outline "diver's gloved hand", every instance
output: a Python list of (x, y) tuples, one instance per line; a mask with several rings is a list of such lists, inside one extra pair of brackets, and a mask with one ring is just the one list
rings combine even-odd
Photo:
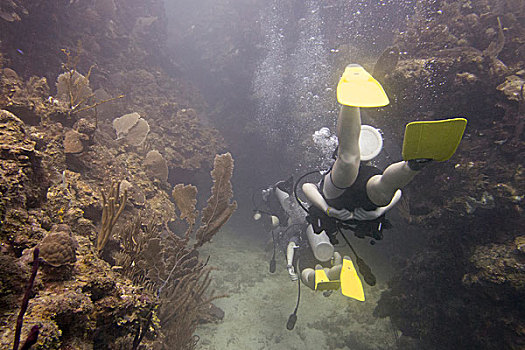
[(380, 207), (372, 211), (367, 211), (362, 208), (358, 208), (354, 210), (353, 215), (354, 213), (353, 218), (356, 220), (364, 221), (369, 220), (374, 220), (381, 216), (385, 212), (382, 207)]
[(330, 217), (331, 217), (344, 221), (350, 220), (354, 218), (354, 214), (346, 209), (343, 209), (339, 210), (332, 207), (328, 207), (326, 211), (326, 214)]
[(292, 282), (293, 281), (297, 281), (298, 277), (298, 274), (296, 274), (294, 269), (293, 265), (287, 265), (287, 268), (289, 276)]

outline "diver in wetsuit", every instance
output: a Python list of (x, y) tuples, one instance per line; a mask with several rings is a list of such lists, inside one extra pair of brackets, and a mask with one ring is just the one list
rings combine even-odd
[[(384, 171), (366, 164), (361, 160), (369, 160), (378, 154), (382, 146), (382, 140), (378, 131), (372, 127), (361, 125), (360, 107), (380, 107), (388, 104), (389, 100), (380, 84), (359, 65), (348, 65), (337, 87), (338, 102), (342, 105), (338, 119), (337, 128), (339, 143), (336, 161), (319, 184), (305, 183), (301, 188), (312, 205), (308, 210), (306, 236), (314, 262), (300, 263), (301, 266), (315, 266), (315, 261), (323, 263), (326, 267), (317, 266), (315, 270), (309, 267), (301, 270), (301, 281), (312, 289), (317, 289), (316, 273), (317, 269), (325, 281), (334, 279), (340, 274), (341, 287), (343, 294), (364, 301), (361, 284), (348, 257), (342, 258), (333, 248), (337, 242), (336, 235), (341, 227), (351, 229), (357, 237), (369, 236), (375, 239), (382, 239), (381, 231), (386, 223), (384, 215), (399, 201), (402, 195), (401, 188), (408, 184), (420, 170), (432, 160), (444, 161), (450, 158), (454, 153), (462, 137), (467, 120), (460, 118), (438, 121), (408, 123), (403, 148), (403, 161), (391, 164)], [(305, 240), (300, 241), (304, 234), (289, 240), (286, 251), (287, 269), (292, 280), (297, 280), (297, 274), (294, 268), (294, 251), (305, 246)], [(363, 151), (360, 142), (365, 126), (374, 131), (380, 140), (370, 159), (370, 150)], [(290, 192), (276, 191), (279, 202), (284, 209), (284, 200), (289, 200)], [(348, 275), (351, 282), (343, 283)], [(354, 290), (345, 294), (344, 288)], [(327, 267), (326, 262), (331, 262), (331, 267)]]
[[(458, 145), (466, 125), (466, 120), (459, 118), (447, 121), (456, 132), (439, 130), (441, 121), (424, 123), (426, 128), (437, 128), (435, 132), (442, 132), (446, 139), (450, 136), (451, 144), (447, 145), (448, 140), (432, 142), (425, 152), (417, 152), (423, 148), (420, 139), (413, 138), (412, 143), (418, 143), (413, 153), (414, 158), (391, 164), (382, 172), (377, 168), (362, 163), (359, 138), (362, 131), (360, 111), (360, 107), (379, 107), (387, 105), (389, 101), (380, 84), (360, 66), (352, 64), (347, 67), (338, 85), (338, 101), (342, 104), (337, 124), (337, 134), (339, 141), (337, 158), (333, 166), (318, 185), (306, 182), (301, 188), (312, 205), (309, 210), (308, 220), (311, 224), (306, 232), (314, 254), (319, 261), (328, 261), (333, 257), (333, 243), (337, 242), (335, 237), (338, 223), (347, 223), (349, 228), (355, 232), (358, 237), (370, 236), (381, 240), (381, 231), (385, 213), (396, 205), (402, 196), (401, 189), (408, 184), (421, 169), (434, 159), (445, 160), (451, 157)], [(313, 289), (314, 283), (315, 271), (309, 267), (301, 272), (302, 281)], [(364, 224), (367, 231), (363, 232), (360, 228)]]
[[(262, 211), (269, 216), (272, 228), (271, 232), (274, 246), (274, 253), (276, 246), (284, 253), (287, 261), (287, 271), (292, 281), (296, 281), (298, 277), (294, 270), (293, 251), (296, 247), (308, 245), (303, 237), (303, 233), (308, 224), (304, 218), (304, 213), (292, 197), (294, 181), (292, 176), (287, 181), (280, 181), (266, 189), (261, 191), (262, 199), (267, 210)], [(254, 217), (257, 221), (260, 217), (261, 210), (256, 210)]]
[[(319, 184), (305, 183), (302, 188), (308, 200), (314, 205), (310, 208), (308, 221), (312, 224), (307, 228), (307, 234), (317, 259), (321, 261), (326, 261), (332, 258), (335, 239), (337, 220), (344, 222), (353, 222), (354, 227), (358, 226), (360, 222), (376, 220), (380, 218), (398, 202), (401, 197), (401, 188), (408, 184), (428, 160), (412, 161), (408, 162), (404, 161), (392, 164), (382, 173), (380, 169), (362, 163), (359, 141), (361, 130), (360, 101), (355, 101), (348, 105), (342, 104), (337, 123), (337, 131), (339, 143), (337, 157), (335, 163)], [(303, 269), (301, 276), (304, 283), (313, 289), (314, 269)], [(373, 93), (378, 93), (383, 100), (378, 103), (374, 103), (373, 107), (388, 104), (388, 99), (381, 87)], [(350, 68), (361, 74), (369, 74), (357, 65), (351, 65), (346, 69)], [(381, 222), (378, 220), (378, 228), (381, 229)]]

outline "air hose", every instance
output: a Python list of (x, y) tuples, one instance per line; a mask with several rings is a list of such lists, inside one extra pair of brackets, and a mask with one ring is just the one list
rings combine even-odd
[[(295, 326), (297, 319), (297, 313), (300, 302), (300, 289), (301, 291), (300, 285), (301, 281), (301, 277), (299, 276), (297, 280), (298, 286), (298, 293), (297, 300), (295, 308), (293, 312), (289, 317), (287, 322), (286, 327), (289, 330), (293, 330)], [(296, 264), (297, 266), (297, 271), (300, 271), (298, 267), (299, 267), (299, 257)]]
[(338, 231), (341, 235), (352, 251), (356, 258), (356, 264), (358, 265), (359, 271), (368, 285), (373, 286), (376, 284), (376, 278), (374, 274), (372, 272), (370, 268), (365, 262), (365, 261), (358, 256), (357, 253), (341, 230), (338, 226)]
[(304, 177), (305, 179), (305, 177), (315, 173), (321, 173), (321, 175), (323, 171), (322, 169), (318, 169), (318, 170), (311, 171), (305, 174), (298, 178), (299, 179), (295, 182), (294, 189), (294, 195), (297, 202), (306, 213), (308, 213), (308, 209), (303, 205), (302, 201), (298, 198), (297, 189), (299, 184)]

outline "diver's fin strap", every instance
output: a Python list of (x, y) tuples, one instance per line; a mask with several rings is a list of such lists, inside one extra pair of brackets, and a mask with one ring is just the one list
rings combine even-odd
[(362, 283), (353, 264), (351, 259), (349, 257), (345, 256), (343, 260), (343, 265), (340, 277), (342, 294), (348, 297), (361, 301), (365, 301), (364, 289), (363, 288)]
[(430, 159), (438, 161), (444, 161), (450, 159), (455, 152), (463, 136), (467, 123), (466, 118), (455, 118), (446, 120), (432, 121), (420, 121), (412, 122), (406, 125), (402, 152), (403, 160), (424, 159)]
[(318, 266), (316, 266), (315, 271), (315, 290), (335, 290), (339, 289), (341, 284), (339, 280), (330, 280), (326, 274), (326, 273), (322, 267)]

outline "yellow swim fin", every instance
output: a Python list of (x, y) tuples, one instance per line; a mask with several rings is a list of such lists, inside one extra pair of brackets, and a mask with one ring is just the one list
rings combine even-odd
[(322, 267), (323, 266), (317, 265), (315, 268), (315, 290), (338, 290), (341, 284), (339, 280), (330, 280), (326, 274), (326, 273)]
[(365, 301), (365, 297), (363, 287), (361, 281), (353, 264), (349, 257), (344, 257), (343, 262), (343, 266), (341, 272), (340, 278), (341, 282), (341, 288), (342, 294), (348, 297), (361, 301)]
[(458, 147), (464, 133), (467, 124), (467, 120), (463, 118), (454, 118), (452, 119), (433, 121), (420, 121), (412, 122), (406, 125), (402, 153), (403, 159), (406, 160), (426, 158), (438, 161), (445, 161), (452, 157)]
[(337, 99), (340, 104), (349, 106), (360, 107), (381, 107), (389, 104), (389, 100), (385, 92), (380, 83), (376, 80), (362, 67), (356, 64), (350, 64), (345, 70), (337, 86)]

